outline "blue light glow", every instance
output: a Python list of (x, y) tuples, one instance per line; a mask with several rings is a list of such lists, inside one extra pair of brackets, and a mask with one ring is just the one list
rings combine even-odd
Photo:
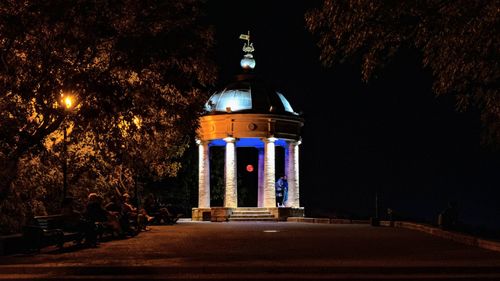
[(211, 140), (209, 144), (209, 146), (225, 146), (226, 144), (226, 142), (224, 140), (220, 139), (213, 139), (215, 140)]
[[(253, 147), (260, 148), (264, 147), (264, 145), (263, 141), (259, 138), (239, 138), (241, 139), (237, 139), (236, 144), (237, 147)], [(210, 141), (210, 146), (225, 146), (227, 142), (222, 139), (215, 139)], [(281, 139), (277, 139), (275, 142), (275, 145), (278, 146), (286, 147), (287, 144), (285, 140)]]
[(280, 146), (285, 147), (287, 145), (285, 140), (281, 139), (277, 139), (275, 142), (275, 143), (276, 146)]
[(263, 147), (264, 145), (264, 143), (258, 138), (240, 138), (236, 143), (237, 147)]

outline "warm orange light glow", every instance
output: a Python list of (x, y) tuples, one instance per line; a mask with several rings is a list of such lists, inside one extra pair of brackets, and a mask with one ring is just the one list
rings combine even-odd
[(67, 109), (70, 109), (73, 105), (73, 101), (71, 97), (65, 97), (64, 102), (65, 105)]
[(61, 96), (61, 103), (65, 108), (66, 110), (70, 110), (74, 108), (75, 104), (75, 98), (70, 94), (66, 94), (62, 93)]
[(133, 121), (134, 123), (138, 128), (141, 127), (141, 122), (142, 124), (140, 117), (136, 116), (134, 116)]

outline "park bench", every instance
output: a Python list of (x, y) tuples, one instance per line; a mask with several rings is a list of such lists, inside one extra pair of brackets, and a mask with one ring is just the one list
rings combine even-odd
[(63, 248), (65, 242), (69, 242), (72, 241), (76, 243), (80, 243), (84, 235), (80, 231), (74, 230), (69, 230), (66, 224), (65, 217), (61, 214), (58, 215), (36, 216), (31, 220), (31, 222), (23, 227), (23, 238), (26, 244), (28, 250), (35, 250), (39, 252), (41, 248), (52, 245), (56, 245), (60, 248)]

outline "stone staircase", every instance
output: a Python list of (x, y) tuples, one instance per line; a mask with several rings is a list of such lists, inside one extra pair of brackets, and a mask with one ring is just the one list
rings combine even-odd
[(229, 221), (276, 221), (276, 220), (272, 214), (265, 208), (258, 208), (254, 207), (242, 208), (241, 207), (233, 210), (233, 211), (229, 218)]

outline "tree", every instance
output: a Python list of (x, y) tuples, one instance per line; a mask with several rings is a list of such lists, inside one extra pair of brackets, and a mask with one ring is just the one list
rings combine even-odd
[[(68, 156), (73, 165), (69, 177), (72, 184), (97, 186), (128, 185), (133, 184), (133, 179), (141, 176), (158, 177), (175, 174), (179, 168), (179, 159), (189, 143), (186, 138), (196, 126), (206, 95), (204, 88), (212, 83), (215, 77), (215, 68), (209, 57), (214, 42), (212, 29), (205, 24), (201, 4), (194, 0), (178, 1), (147, 0), (143, 1), (48, 0), (32, 1), (4, 0), (0, 5), (0, 206), (11, 194), (15, 183), (26, 182), (24, 178), (18, 179), (25, 158), (30, 159), (46, 153), (61, 156), (63, 126), (68, 128)], [(64, 109), (61, 98), (73, 94), (76, 105), (71, 113)]]
[(305, 15), (307, 28), (318, 37), (318, 45), (321, 51), (320, 60), (327, 66), (332, 66), (349, 58), (362, 57), (362, 74), (365, 81), (382, 68), (401, 48), (415, 48), (421, 52), (423, 65), (431, 70), (434, 77), (433, 89), (437, 95), (450, 94), (455, 96), (457, 110), (464, 110), (474, 107), (481, 111), (481, 119), (484, 126), (484, 139), (486, 145), (500, 145), (500, 89), (499, 84), (500, 72), (499, 61), (500, 39), (499, 35), (500, 17), (500, 3), (496, 1), (464, 0), (453, 1), (439, 0), (409, 1), (333, 0), (324, 0), (322, 7), (310, 11)]

